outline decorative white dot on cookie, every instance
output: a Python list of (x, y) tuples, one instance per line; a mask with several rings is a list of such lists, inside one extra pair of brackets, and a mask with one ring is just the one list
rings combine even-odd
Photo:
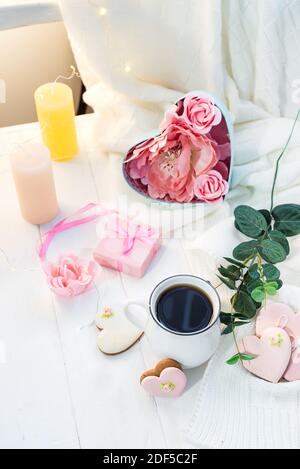
[(96, 324), (100, 332), (97, 339), (97, 345), (101, 352), (108, 355), (116, 355), (126, 351), (134, 345), (140, 338), (143, 334), (143, 331), (135, 327), (126, 317), (124, 311), (124, 304), (115, 304), (108, 306), (102, 307), (96, 318)]

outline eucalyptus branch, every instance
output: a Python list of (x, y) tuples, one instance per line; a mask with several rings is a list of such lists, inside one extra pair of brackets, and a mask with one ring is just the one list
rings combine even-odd
[(293, 136), (296, 125), (298, 120), (300, 116), (300, 109), (299, 109), (290, 134), (286, 144), (283, 150), (277, 160), (276, 165), (275, 174), (272, 187), (271, 196), (271, 208), (270, 212), (272, 213), (274, 206), (274, 200), (276, 185), (278, 177), (280, 163), (285, 154), (286, 150), (287, 150)]
[(238, 206), (235, 211), (235, 225), (238, 231), (251, 239), (238, 245), (233, 252), (233, 258), (224, 258), (229, 265), (219, 267), (220, 281), (235, 292), (231, 300), (232, 309), (230, 313), (221, 312), (221, 320), (225, 327), (223, 334), (232, 334), (238, 354), (226, 362), (230, 365), (234, 365), (239, 362), (254, 360), (254, 356), (240, 351), (235, 329), (249, 323), (256, 317), (258, 311), (262, 306), (266, 306), (268, 296), (275, 296), (283, 284), (280, 278), (280, 271), (275, 265), (286, 260), (290, 252), (288, 237), (300, 235), (300, 205), (288, 204), (274, 208), (275, 191), (281, 162), (292, 139), (300, 113), (299, 109), (287, 142), (277, 160), (271, 194), (271, 210), (257, 210), (248, 206)]

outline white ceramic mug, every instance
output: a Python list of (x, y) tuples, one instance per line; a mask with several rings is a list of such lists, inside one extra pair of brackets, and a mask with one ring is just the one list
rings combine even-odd
[[(145, 333), (156, 355), (161, 358), (170, 358), (176, 360), (185, 368), (195, 368), (207, 362), (217, 350), (220, 340), (221, 335), (220, 318), (221, 304), (219, 296), (215, 288), (208, 282), (195, 276), (189, 275), (179, 275), (173, 277), (167, 278), (157, 285), (150, 296), (149, 305), (146, 305), (144, 301), (129, 301), (125, 307), (125, 313), (130, 322), (140, 329), (145, 330)], [(213, 308), (212, 318), (208, 326), (202, 330), (190, 334), (171, 331), (158, 321), (157, 314), (157, 304), (160, 297), (165, 291), (178, 285), (189, 285), (204, 292), (211, 301)], [(133, 311), (133, 306), (138, 306), (139, 311)], [(139, 307), (143, 307), (143, 311), (141, 312)], [(148, 308), (151, 311), (149, 316)]]

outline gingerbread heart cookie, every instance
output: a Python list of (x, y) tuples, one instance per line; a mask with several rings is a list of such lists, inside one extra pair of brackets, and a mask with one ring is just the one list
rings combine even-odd
[(143, 373), (140, 379), (140, 383), (144, 390), (153, 396), (158, 397), (173, 397), (171, 398), (179, 397), (183, 392), (187, 383), (187, 379), (179, 363), (174, 360), (168, 359), (164, 359), (159, 362), (154, 369), (149, 370)]
[(103, 307), (96, 317), (96, 324), (100, 332), (97, 339), (97, 345), (101, 352), (108, 355), (114, 355), (122, 353), (132, 347), (140, 338), (143, 334), (143, 331), (135, 327), (126, 317), (124, 311), (124, 305), (120, 304), (115, 304), (108, 307)]
[(271, 328), (264, 331), (261, 337), (251, 336), (245, 337), (240, 344), (240, 352), (251, 354), (257, 357), (253, 360), (243, 362), (244, 367), (251, 373), (267, 381), (274, 383), (278, 383), (286, 371), (290, 361), (292, 348), (291, 341), (286, 331), (279, 328)]

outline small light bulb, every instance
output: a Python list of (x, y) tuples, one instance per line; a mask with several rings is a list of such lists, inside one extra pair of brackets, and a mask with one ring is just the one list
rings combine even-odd
[(131, 71), (131, 66), (128, 64), (127, 64), (124, 69), (126, 73), (130, 73)]
[(99, 16), (106, 16), (107, 12), (107, 9), (103, 7), (100, 7), (98, 11)]

